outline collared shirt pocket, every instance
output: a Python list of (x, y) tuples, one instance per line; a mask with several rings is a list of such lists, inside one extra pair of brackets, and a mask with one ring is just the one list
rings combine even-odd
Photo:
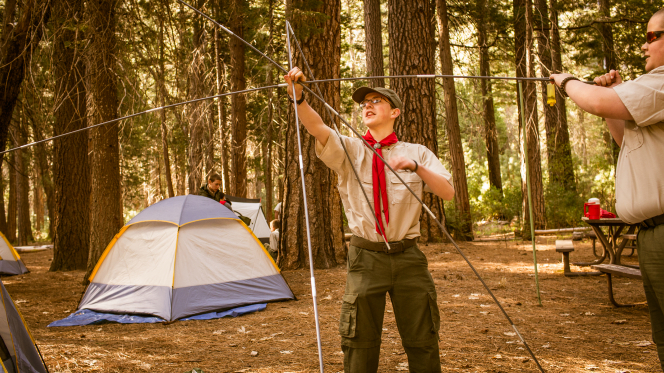
[(643, 136), (643, 129), (637, 125), (632, 121), (625, 121), (625, 129), (623, 139), (623, 144), (621, 145), (625, 147), (626, 155), (638, 149), (642, 146), (644, 141)]
[[(423, 180), (415, 173), (410, 171), (402, 170), (397, 171), (398, 177), (395, 174), (388, 170), (388, 196), (390, 204), (397, 204), (401, 203), (414, 204), (419, 202), (408, 189), (409, 187), (421, 200), (423, 192)], [(405, 182), (405, 186), (399, 178), (400, 177)]]

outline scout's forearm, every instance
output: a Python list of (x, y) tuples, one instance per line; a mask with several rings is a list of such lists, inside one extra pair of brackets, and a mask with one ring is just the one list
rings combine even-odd
[(326, 126), (318, 113), (309, 106), (307, 101), (305, 101), (301, 104), (297, 106), (298, 114), (300, 120), (310, 134), (316, 138), (324, 147), (329, 137), (330, 132), (330, 128)]
[(417, 169), (416, 173), (433, 192), (435, 194), (444, 200), (451, 201), (454, 197), (454, 188), (447, 179), (443, 176), (439, 174), (435, 173), (425, 166), (419, 165)]
[(565, 85), (565, 89), (569, 97), (583, 110), (592, 114), (605, 118), (628, 120), (634, 120), (616, 92), (611, 88), (591, 85), (575, 80), (571, 80)]

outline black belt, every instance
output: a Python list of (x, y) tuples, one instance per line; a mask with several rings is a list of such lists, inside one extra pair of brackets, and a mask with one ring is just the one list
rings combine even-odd
[(659, 225), (664, 224), (664, 214), (658, 216), (656, 216), (652, 218), (644, 220), (644, 221), (640, 223), (641, 227), (646, 228), (653, 228)]
[(408, 248), (412, 247), (417, 245), (418, 238), (401, 240), (399, 241), (389, 242), (389, 252), (387, 246), (384, 242), (375, 242), (367, 240), (358, 236), (353, 235), (350, 241), (350, 245), (358, 247), (364, 249), (372, 251), (380, 252), (384, 252), (390, 254), (402, 252)]

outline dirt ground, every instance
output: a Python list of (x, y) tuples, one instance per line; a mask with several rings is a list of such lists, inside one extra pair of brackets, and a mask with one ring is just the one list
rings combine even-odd
[[(79, 327), (47, 328), (47, 324), (68, 315), (75, 310), (84, 288), (82, 284), (83, 272), (47, 273), (52, 251), (26, 253), (21, 256), (31, 273), (2, 279), (23, 314), (51, 372), (184, 372), (198, 366), (205, 372), (317, 372), (318, 368), (313, 310), (308, 270), (284, 271), (284, 276), (299, 300), (269, 304), (265, 311), (239, 317), (204, 321), (175, 322), (171, 324), (101, 325)], [(560, 255), (555, 253), (553, 238), (538, 244), (539, 277), (543, 307), (537, 305), (531, 243), (516, 241), (461, 244), (462, 248), (501, 302), (547, 372), (659, 372), (657, 355), (650, 333), (647, 306), (617, 309), (608, 302), (606, 277), (563, 277)], [(501, 313), (463, 259), (449, 243), (420, 246), (429, 259), (429, 266), (436, 284), (441, 315), (440, 349), (443, 371), (481, 372), (537, 371), (536, 366)], [(345, 265), (334, 269), (316, 271), (324, 358), (327, 373), (343, 371), (338, 322), (345, 281)], [(388, 301), (383, 336), (380, 371), (407, 371), (407, 362)], [(618, 278), (614, 283), (617, 301), (636, 302), (645, 300), (641, 281)], [(590, 241), (576, 242), (572, 260), (591, 260), (593, 256)], [(625, 263), (637, 263), (636, 258), (624, 258)], [(590, 270), (572, 266), (573, 271)]]

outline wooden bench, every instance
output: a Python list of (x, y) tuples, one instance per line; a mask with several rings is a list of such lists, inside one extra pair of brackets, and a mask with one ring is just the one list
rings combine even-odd
[(632, 307), (638, 305), (646, 304), (645, 302), (633, 304), (620, 304), (616, 302), (613, 295), (612, 282), (612, 275), (624, 277), (641, 280), (642, 278), (641, 271), (638, 269), (623, 266), (614, 264), (599, 264), (597, 265), (593, 265), (592, 268), (601, 272), (602, 273), (607, 273), (609, 298), (612, 304), (616, 307)]
[(574, 251), (573, 240), (556, 240), (556, 252), (562, 253), (562, 259), (564, 267), (564, 275), (568, 277), (583, 276), (601, 275), (601, 272), (572, 272), (570, 268), (570, 263), (569, 254)]
[(629, 241), (628, 244), (623, 248), (626, 248), (631, 249), (631, 253), (626, 256), (632, 256), (637, 247), (636, 244), (637, 234), (624, 234), (620, 237), (626, 240), (632, 241), (630, 246)]

